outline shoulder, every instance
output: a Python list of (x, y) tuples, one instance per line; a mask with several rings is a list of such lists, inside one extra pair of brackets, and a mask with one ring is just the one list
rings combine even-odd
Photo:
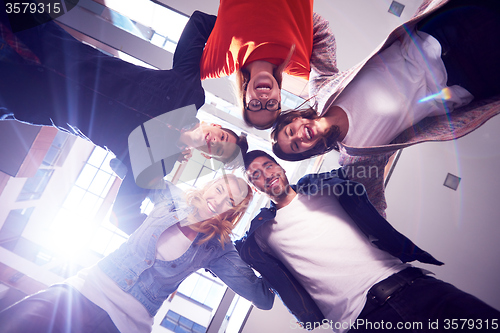
[(338, 181), (347, 180), (345, 173), (342, 167), (338, 169), (334, 169), (328, 172), (309, 174), (304, 176), (297, 182), (296, 187), (298, 188), (322, 181), (322, 182), (329, 181)]

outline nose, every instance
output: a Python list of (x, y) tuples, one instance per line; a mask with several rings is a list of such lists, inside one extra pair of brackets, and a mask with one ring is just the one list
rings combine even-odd
[(212, 147), (219, 143), (220, 142), (220, 138), (219, 138), (215, 136), (211, 139), (210, 144)]
[(269, 98), (269, 93), (266, 91), (261, 91), (263, 92), (259, 92), (258, 95), (259, 100), (261, 100), (261, 102), (267, 102), (267, 101)]
[(303, 141), (303, 137), (301, 133), (296, 129), (295, 129), (290, 139), (292, 142), (293, 143), (299, 143)]
[(222, 206), (227, 197), (221, 195), (214, 198), (214, 204), (218, 213), (221, 213)]
[(269, 179), (273, 177), (274, 176), (274, 172), (273, 172), (270, 170), (265, 169), (263, 172), (264, 177), (267, 179)]

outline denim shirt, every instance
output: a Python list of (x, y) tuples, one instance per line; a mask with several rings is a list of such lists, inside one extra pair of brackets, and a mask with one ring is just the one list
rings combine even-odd
[[(438, 265), (443, 264), (428, 253), (422, 250), (406, 237), (394, 229), (377, 211), (368, 199), (363, 185), (359, 183), (348, 180), (344, 173), (339, 169), (319, 174), (312, 174), (302, 177), (297, 184), (291, 187), (297, 192), (306, 195), (329, 194), (333, 197), (337, 197), (340, 204), (350, 216), (360, 229), (370, 240), (374, 245), (400, 259), (404, 262), (416, 260), (426, 263)], [(292, 314), (302, 323), (311, 323), (310, 327), (315, 327), (313, 323), (321, 323), (324, 317), (312, 298), (286, 267), (276, 258), (262, 251), (255, 239), (255, 231), (266, 222), (274, 219), (276, 215), (276, 207), (272, 202), (270, 208), (262, 208), (260, 213), (252, 220), (250, 229), (244, 237), (236, 242), (236, 247), (242, 259), (259, 272), (268, 281)]]
[(273, 302), (274, 296), (265, 280), (256, 276), (251, 268), (242, 261), (232, 244), (226, 244), (223, 249), (218, 239), (214, 238), (200, 245), (197, 243), (204, 235), (199, 233), (187, 251), (177, 259), (170, 261), (164, 261), (156, 258), (156, 247), (159, 237), (166, 229), (187, 217), (191, 210), (182, 198), (182, 191), (172, 185), (160, 192), (161, 202), (156, 203), (153, 210), (145, 221), (120, 248), (103, 259), (98, 264), (101, 270), (111, 278), (121, 289), (135, 297), (146, 308), (150, 315), (154, 316), (164, 301), (179, 285), (187, 276), (201, 268), (207, 269), (214, 273), (234, 291), (249, 300), (257, 307), (263, 309), (271, 309)]

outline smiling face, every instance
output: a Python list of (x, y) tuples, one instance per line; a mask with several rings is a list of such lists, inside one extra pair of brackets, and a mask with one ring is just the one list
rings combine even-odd
[(308, 119), (300, 117), (295, 117), (291, 123), (283, 127), (283, 128), (277, 135), (277, 143), (285, 154), (298, 154), (307, 151), (316, 145), (321, 140), (324, 138), (325, 131), (316, 119)]
[(216, 181), (206, 188), (202, 196), (201, 205), (198, 209), (198, 214), (202, 221), (224, 213), (234, 207), (238, 206), (248, 194), (248, 187), (242, 179), (236, 178), (224, 177)]
[(284, 170), (281, 166), (265, 156), (260, 156), (255, 158), (246, 170), (247, 176), (250, 182), (260, 191), (268, 195), (272, 200), (286, 195), (287, 190), (289, 183)]
[(202, 151), (208, 155), (213, 157), (219, 160), (224, 161), (234, 154), (234, 150), (238, 148), (237, 144), (236, 146), (237, 139), (234, 135), (229, 133), (216, 124), (200, 124), (200, 128), (202, 133), (202, 140), (197, 148)]
[[(280, 113), (280, 109), (273, 111), (268, 111), (265, 107), (269, 100), (275, 100), (279, 102), (281, 101), (281, 90), (274, 76), (267, 72), (260, 72), (260, 73), (251, 77), (247, 85), (245, 97), (245, 110), (246, 116), (251, 123), (259, 128), (270, 127), (274, 122)], [(264, 108), (258, 111), (250, 111), (246, 109), (247, 105), (253, 103), (258, 100)], [(268, 103), (268, 107), (271, 108), (271, 107)]]

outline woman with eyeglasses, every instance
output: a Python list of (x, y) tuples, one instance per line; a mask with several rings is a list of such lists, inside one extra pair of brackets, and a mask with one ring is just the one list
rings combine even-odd
[(95, 265), (81, 271), (61, 284), (53, 285), (46, 290), (30, 296), (0, 312), (0, 321), (3, 333), (18, 332), (71, 332), (76, 333), (99, 332), (151, 332), (154, 317), (163, 303), (189, 275), (200, 269), (210, 270), (232, 289), (261, 309), (271, 309), (274, 297), (265, 280), (256, 276), (250, 267), (241, 260), (230, 239), (232, 231), (244, 214), (252, 198), (252, 191), (243, 179), (229, 174), (210, 182), (202, 188), (185, 193), (170, 183), (166, 190), (152, 192), (151, 198), (155, 203), (154, 208), (139, 229), (117, 250), (104, 258)]
[[(500, 2), (493, 0), (451, 0), (447, 1), (426, 1), (413, 19), (393, 31), (382, 47), (360, 64), (342, 73), (333, 72), (309, 82), (319, 104), (319, 112), (313, 109), (283, 113), (279, 116), (272, 133), (274, 154), (283, 160), (296, 161), (323, 154), (340, 146), (341, 164), (354, 166), (364, 163), (371, 166), (378, 165), (380, 169), (377, 181), (383, 181), (383, 169), (388, 158), (397, 150), (420, 142), (452, 140), (471, 132), (500, 111), (498, 103), (500, 67)], [(381, 213), (386, 208), (382, 194), (379, 198), (370, 197)], [(356, 180), (366, 184), (368, 180), (363, 176)], [(326, 48), (322, 53), (328, 55)]]
[(281, 94), (282, 74), (285, 73), (308, 80), (311, 68), (314, 68), (313, 45), (321, 42), (321, 34), (329, 24), (317, 14), (313, 15), (313, 1), (281, 0), (249, 0), (243, 1), (225, 0), (220, 2), (216, 23), (205, 47), (201, 61), (201, 79), (221, 77), (235, 73), (237, 96), (242, 107), (243, 117), (247, 124), (258, 129), (266, 129), (271, 127), (281, 111)]

